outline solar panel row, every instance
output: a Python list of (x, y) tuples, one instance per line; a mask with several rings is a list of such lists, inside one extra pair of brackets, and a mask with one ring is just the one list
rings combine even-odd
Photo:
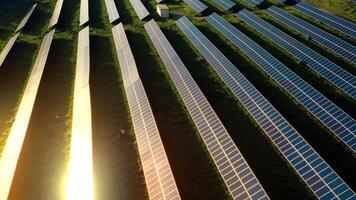
[[(356, 81), (355, 77), (314, 51), (298, 41), (256, 16), (252, 13), (246, 10), (243, 10), (235, 15), (253, 28), (290, 53), (299, 59), (304, 61), (309, 67), (338, 87), (343, 90), (353, 98), (356, 98), (356, 89), (355, 87)], [(356, 149), (352, 148), (356, 144), (355, 131), (352, 127), (356, 125), (354, 121), (349, 126), (341, 122), (341, 118), (338, 119), (334, 114), (334, 106), (326, 106), (318, 105), (318, 100), (313, 103), (305, 104), (304, 101), (299, 101), (303, 105), (330, 130), (354, 151)], [(334, 129), (335, 124), (328, 123), (327, 119), (334, 119), (342, 126), (349, 128), (351, 137), (341, 137), (344, 136), (343, 130)], [(312, 107), (318, 107), (325, 109), (326, 113), (324, 113), (322, 117), (313, 111)]]
[(228, 34), (227, 36), (234, 44), (240, 48), (260, 67), (270, 76), (292, 96), (311, 113), (340, 138), (352, 151), (356, 152), (356, 140), (355, 136), (356, 128), (356, 121), (348, 115), (306, 82), (280, 62), (261, 47), (231, 25), (226, 25), (226, 27), (230, 27), (233, 32)]
[(89, 20), (89, 4), (88, 0), (81, 0), (80, 5), (80, 20), (79, 25), (82, 26), (88, 22)]
[(140, 0), (129, 0), (135, 11), (140, 20), (141, 20), (148, 16), (149, 14), (149, 13), (143, 4)]
[(260, 198), (268, 199), (257, 179), (223, 125), (208, 102), (204, 95), (189, 73), (185, 66), (153, 19), (144, 25), (148, 34), (163, 62), (186, 107), (202, 138), (211, 156), (231, 195), (235, 199), (256, 199)]
[(200, 13), (204, 12), (207, 8), (208, 10), (208, 8), (209, 7), (204, 4), (199, 0), (182, 0), (186, 3), (192, 8), (195, 12)]
[(180, 199), (179, 193), (167, 158), (153, 114), (141, 80), (139, 76), (134, 58), (122, 24), (121, 23), (112, 28), (116, 50), (120, 64), (121, 71), (132, 120), (134, 128), (143, 170), (150, 199)]
[(265, 1), (263, 0), (245, 0), (247, 3), (255, 7), (256, 7), (263, 3)]
[(26, 24), (33, 12), (37, 5), (37, 3), (35, 4), (30, 8), (28, 12), (22, 20), (18, 26), (15, 32), (17, 32), (21, 30)]
[(114, 0), (105, 0), (106, 9), (108, 14), (110, 23), (114, 23), (113, 22), (120, 18), (118, 11), (116, 7), (115, 2)]
[(5, 59), (13, 46), (18, 37), (20, 33), (16, 33), (15, 35), (11, 37), (2, 51), (0, 55), (0, 67), (1, 67), (3, 63), (5, 60)]
[(349, 43), (348, 43), (341, 39), (321, 29), (316, 27), (309, 23), (298, 18), (279, 8), (275, 6), (271, 6), (266, 12), (276, 19), (295, 30), (309, 37), (310, 39), (315, 41), (337, 54), (343, 57), (351, 62), (355, 64), (356, 62), (356, 47)]
[(337, 30), (355, 39), (356, 37), (356, 24), (331, 14), (325, 12), (317, 8), (306, 3), (301, 2), (293, 6), (294, 8), (308, 16), (313, 18)]
[(349, 73), (319, 54), (300, 42), (289, 36), (275, 27), (263, 20), (258, 17), (252, 13), (244, 9), (235, 15), (253, 28), (290, 53), (303, 62), (317, 73), (325, 78), (350, 96), (355, 99), (356, 95), (356, 79), (353, 75)]
[(63, 0), (57, 0), (57, 2), (51, 18), (50, 21), (48, 28), (49, 29), (56, 25), (58, 22), (58, 21), (61, 11), (63, 3)]
[[(331, 168), (318, 154), (298, 133), (258, 92), (251, 84), (246, 84), (243, 88), (246, 92), (250, 92), (250, 98), (246, 95), (240, 100), (280, 151), (303, 180), (319, 199), (345, 199), (354, 198), (355, 194), (352, 190)], [(208, 22), (238, 47), (262, 68), (266, 67), (268, 60), (274, 63), (270, 65), (281, 65), (264, 50), (226, 21), (215, 13), (207, 17)]]
[[(247, 101), (246, 97), (249, 98), (246, 94), (244, 90), (246, 85), (253, 87), (247, 80), (223, 54), (193, 25), (186, 17), (181, 17), (176, 23), (180, 29), (185, 35), (204, 57), (218, 74), (225, 83), (238, 99), (245, 98)], [(267, 199), (269, 198), (261, 186), (254, 192), (260, 196), (253, 196), (252, 199)]]
[(236, 4), (230, 0), (213, 0), (213, 2), (214, 2), (224, 9), (224, 10), (228, 10), (235, 6)]
[(261, 19), (252, 13), (245, 9), (236, 14), (236, 16), (263, 35), (268, 38), (275, 43), (300, 60), (309, 67), (317, 73), (351, 97), (356, 99), (356, 78), (351, 74), (321, 55), (302, 43), (293, 38), (272, 25)]
[(55, 30), (53, 30), (45, 35), (42, 42), (40, 49), (31, 72), (23, 95), (17, 111), (15, 119), (13, 123), (10, 131), (7, 138), (5, 146), (0, 159), (0, 175), (1, 179), (0, 184), (0, 199), (7, 199), (8, 197), (13, 178), (22, 147), (25, 137), (33, 108), (42, 76), (49, 51), (52, 41)]
[(90, 65), (90, 55), (89, 32), (89, 28), (88, 26), (79, 32), (75, 79), (73, 98), (73, 105), (72, 128), (71, 133), (70, 156), (70, 162), (67, 189), (67, 199), (93, 199), (93, 162), (92, 139), (91, 106), (89, 81)]

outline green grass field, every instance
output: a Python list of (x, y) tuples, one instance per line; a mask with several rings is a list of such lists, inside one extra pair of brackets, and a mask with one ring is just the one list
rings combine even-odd
[[(271, 199), (316, 199), (231, 92), (205, 60), (174, 23), (176, 19), (184, 14), (199, 28), (300, 133), (352, 188), (356, 189), (356, 155), (348, 150), (324, 127), (245, 55), (183, 2), (167, 1), (171, 14), (170, 19), (159, 19), (155, 10), (156, 0), (147, 0), (143, 3), (162, 30), (207, 98), (251, 167)], [(59, 199), (63, 192), (63, 177), (67, 171), (72, 109), (72, 104), (77, 42), (80, 0), (64, 0), (64, 4), (38, 93), (10, 195), (11, 199)], [(113, 42), (111, 28), (106, 11), (104, 0), (89, 0), (90, 8), (90, 44), (91, 51), (90, 82), (92, 109), (95, 192), (97, 199), (148, 199), (146, 187), (122, 81), (119, 64)], [(176, 89), (143, 26), (147, 20), (140, 21), (128, 0), (115, 0), (116, 4), (136, 61), (137, 67), (152, 108), (171, 167), (181, 195), (182, 199), (230, 199), (228, 192), (197, 131)], [(32, 67), (55, 4), (55, 0), (38, 0), (38, 6), (23, 31), (0, 71), (0, 157), (13, 121), (30, 71)], [(354, 118), (356, 118), (356, 102), (334, 87), (269, 40), (232, 15), (231, 11), (225, 12), (210, 0), (203, 0), (209, 7), (208, 13), (217, 12), (267, 50), (274, 56)], [(341, 67), (355, 75), (356, 71), (355, 65), (327, 50), (316, 43), (286, 27), (266, 14), (263, 9), (254, 9), (241, 0), (234, 0), (237, 4), (236, 10), (246, 8), (336, 63)], [(0, 6), (0, 13), (4, 13), (0, 19), (0, 49), (2, 49), (22, 18), (34, 1), (18, 0), (3, 0), (5, 6)], [(331, 1), (308, 1), (314, 4), (351, 20), (356, 20), (355, 6), (345, 0)], [(287, 7), (286, 6), (286, 10), (355, 45), (356, 41)], [(275, 1), (268, 1), (264, 6), (275, 5)]]
[(351, 19), (352, 21), (356, 22), (356, 4), (352, 2), (349, 0), (307, 0), (305, 1), (319, 7), (336, 14), (345, 18)]

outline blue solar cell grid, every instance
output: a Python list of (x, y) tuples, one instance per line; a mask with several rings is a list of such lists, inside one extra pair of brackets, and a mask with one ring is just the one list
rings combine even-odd
[(325, 12), (317, 8), (306, 3), (301, 2), (295, 5), (294, 4), (294, 8), (308, 16), (313, 18), (337, 30), (355, 39), (356, 37), (356, 26), (354, 23), (336, 16)]
[[(258, 98), (255, 101), (249, 102), (247, 97), (241, 99), (242, 102), (265, 132), (304, 181), (319, 199), (331, 199), (336, 198), (343, 199), (356, 198), (355, 194), (352, 190), (331, 168), (316, 152), (296, 131), (282, 116), (278, 115), (274, 108), (263, 98)], [(279, 61), (274, 58), (266, 51), (219, 16), (214, 13), (207, 17), (208, 22), (245, 53), (258, 65), (266, 71), (270, 72), (269, 65), (278, 66), (283, 66)], [(245, 92), (253, 90), (253, 86), (250, 84), (244, 87)], [(280, 70), (288, 71), (286, 67)], [(258, 111), (262, 109), (266, 109), (264, 112)], [(264, 114), (271, 115), (266, 118)]]
[(266, 12), (270, 15), (281, 22), (297, 31), (307, 36), (312, 40), (313, 40), (346, 59), (355, 64), (356, 62), (356, 47), (349, 43), (321, 29), (313, 25), (294, 16), (279, 8), (275, 6), (271, 6)]

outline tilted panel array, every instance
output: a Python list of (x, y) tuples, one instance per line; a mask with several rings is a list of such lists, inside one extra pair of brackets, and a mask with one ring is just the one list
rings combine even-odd
[[(334, 104), (315, 89), (266, 51), (242, 33), (236, 29), (231, 37), (234, 41), (235, 45), (243, 49), (247, 55), (253, 59), (257, 64), (283, 88), (303, 106), (327, 127), (354, 152), (356, 151), (356, 139), (355, 135), (356, 129), (356, 124), (355, 120)], [(256, 56), (261, 59), (255, 59)]]
[[(246, 23), (284, 49), (299, 59), (304, 61), (306, 65), (325, 78), (342, 89), (346, 88), (348, 92), (347, 93), (354, 99), (356, 95), (356, 88), (354, 87), (356, 80), (353, 75), (345, 71), (330, 61), (320, 55), (303, 44), (285, 34), (285, 33), (279, 30), (246, 10), (242, 10), (236, 15)], [(315, 101), (308, 103), (297, 98), (300, 103), (318, 119), (343, 142), (355, 152), (354, 146), (356, 141), (355, 134), (356, 121), (347, 121), (347, 123), (342, 123), (342, 118), (338, 118), (338, 115), (348, 116), (335, 106), (329, 103), (325, 105), (309, 96), (309, 101)], [(335, 128), (336, 124), (340, 124), (337, 126), (342, 126), (349, 130), (345, 135), (344, 129)], [(313, 109), (318, 107), (324, 111), (322, 115), (318, 114), (319, 110)], [(332, 123), (329, 122), (330, 118), (334, 120)], [(291, 95), (296, 97), (299, 95)], [(303, 97), (307, 100), (308, 97)]]
[(89, 81), (90, 71), (90, 51), (89, 30), (88, 26), (79, 32), (78, 39), (75, 79), (73, 97), (73, 109), (71, 133), (70, 152), (70, 163), (68, 172), (67, 191), (67, 199), (93, 199), (94, 195), (93, 192), (94, 188), (93, 177), (93, 161), (92, 138), (92, 123), (91, 110), (90, 87)]
[(18, 32), (19, 31), (24, 27), (31, 16), (37, 5), (37, 3), (35, 4), (30, 8), (28, 12), (22, 20), (18, 26), (15, 32)]
[(40, 83), (46, 62), (52, 41), (55, 30), (53, 30), (45, 35), (42, 42), (40, 49), (28, 79), (27, 84), (16, 114), (15, 119), (13, 123), (7, 138), (0, 160), (0, 199), (7, 199), (8, 197), (11, 186), (20, 154), (27, 130), (37, 94)]
[[(251, 93), (246, 93), (245, 88), (248, 86), (254, 88), (247, 80), (235, 67), (206, 37), (185, 17), (181, 17), (176, 23), (180, 29), (185, 35), (204, 57), (218, 74), (220, 77), (234, 94), (240, 101), (244, 106), (246, 102), (241, 100), (252, 101), (248, 95)], [(252, 192), (248, 192), (257, 195), (251, 195), (251, 199), (269, 199), (262, 187), (259, 187)], [(243, 184), (247, 184), (244, 181)]]
[(313, 18), (337, 30), (355, 39), (356, 37), (356, 27), (355, 23), (352, 22), (341, 18), (331, 14), (325, 12), (313, 6), (306, 3), (301, 2), (293, 6), (294, 8), (308, 16)]
[(88, 0), (81, 0), (80, 3), (80, 18), (79, 25), (82, 26), (88, 22), (89, 20), (89, 4)]
[(301, 61), (307, 66), (313, 70), (318, 74), (323, 77), (327, 80), (332, 84), (337, 87), (348, 95), (354, 99), (356, 99), (356, 80), (355, 76), (351, 74), (329, 60), (310, 48), (287, 34), (265, 21), (255, 15), (247, 10), (244, 9), (235, 15), (242, 20), (254, 29), (269, 39), (282, 48)]
[(1, 67), (4, 61), (16, 41), (20, 33), (16, 33), (15, 35), (11, 37), (4, 48), (0, 54), (0, 67)]
[(19, 24), (16, 30), (15, 31), (15, 35), (12, 36), (9, 40), (4, 48), (0, 54), (0, 67), (1, 67), (6, 58), (8, 54), (12, 48), (17, 39), (20, 34), (20, 30), (24, 27), (32, 14), (37, 5), (38, 4), (34, 4), (29, 10)]
[(63, 1), (64, 0), (57, 0), (57, 2), (51, 18), (50, 21), (48, 28), (49, 29), (56, 25), (58, 22), (59, 17), (62, 9)]
[(245, 0), (247, 3), (255, 7), (256, 7), (263, 3), (265, 1), (263, 0)]
[(230, 0), (213, 0), (213, 2), (214, 2), (225, 10), (228, 10), (235, 6), (236, 4)]
[(149, 13), (143, 4), (140, 0), (129, 0), (135, 11), (140, 20), (141, 20), (148, 16), (149, 14)]
[(166, 153), (164, 149), (156, 123), (146, 94), (143, 85), (139, 76), (134, 58), (122, 24), (121, 23), (112, 28), (112, 30), (116, 49), (119, 61), (127, 99), (134, 128), (138, 147), (139, 154), (140, 156), (149, 196), (150, 199), (159, 199), (176, 200), (180, 199), (179, 193), (170, 167)]
[(110, 23), (112, 23), (118, 19), (120, 18), (116, 5), (114, 0), (105, 0), (106, 9), (108, 14)]
[[(202, 138), (215, 164), (227, 187), (231, 195), (235, 199), (259, 199), (256, 197), (263, 197), (264, 193), (262, 187), (240, 152), (211, 106), (177, 54), (153, 19), (144, 25), (146, 30), (163, 62), (186, 107)], [(265, 195), (264, 199), (268, 199)]]
[(337, 54), (343, 57), (351, 62), (355, 64), (356, 62), (356, 47), (353, 45), (325, 31), (305, 21), (298, 18), (279, 8), (275, 6), (271, 6), (267, 11), (267, 13), (284, 24), (297, 31), (309, 37), (309, 39), (313, 40)]
[[(332, 169), (318, 154), (281, 116), (279, 119), (276, 111), (273, 115), (274, 110), (272, 106), (261, 113), (270, 114), (272, 116), (265, 118), (263, 114), (258, 114), (258, 110), (269, 106), (268, 101), (261, 107), (250, 102), (246, 107), (250, 107), (252, 114), (258, 123), (268, 135), (269, 137), (299, 175), (319, 199), (346, 199), (356, 197), (354, 192)], [(274, 58), (267, 52), (217, 14), (214, 13), (207, 17), (208, 22), (240, 49), (248, 56), (259, 66), (268, 73), (271, 71), (269, 68), (282, 65), (279, 61)], [(261, 97), (255, 100), (254, 103), (257, 104), (264, 101), (261, 95)], [(246, 91), (252, 90), (252, 86), (245, 88)], [(274, 74), (280, 73), (277, 69)], [(283, 71), (288, 71), (284, 67)]]
[(209, 8), (199, 0), (182, 0), (186, 3), (196, 12), (199, 13), (201, 13), (207, 9)]

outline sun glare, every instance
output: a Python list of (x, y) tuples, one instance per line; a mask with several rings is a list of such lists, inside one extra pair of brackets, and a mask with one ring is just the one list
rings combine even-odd
[(93, 179), (92, 148), (91, 120), (91, 116), (90, 109), (90, 102), (89, 85), (75, 95), (74, 101), (73, 118), (72, 129), (71, 144), (70, 163), (67, 183), (66, 186), (66, 195), (68, 200), (90, 200), (94, 199)]

